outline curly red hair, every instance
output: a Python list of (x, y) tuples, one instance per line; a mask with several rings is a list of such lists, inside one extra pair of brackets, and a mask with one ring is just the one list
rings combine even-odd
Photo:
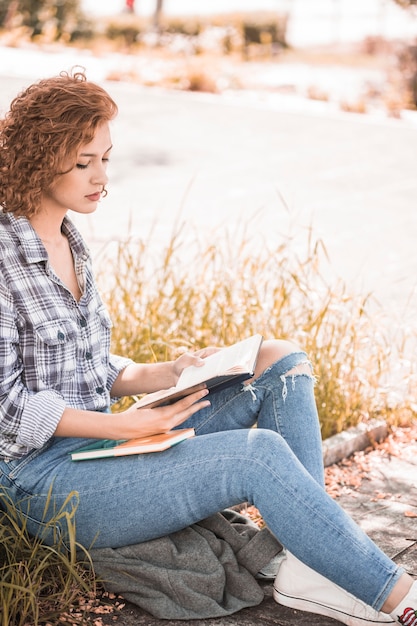
[(83, 71), (77, 71), (72, 74), (62, 72), (56, 77), (41, 80), (27, 88), (12, 101), (9, 112), (0, 122), (0, 204), (5, 212), (12, 212), (16, 215), (30, 217), (39, 211), (42, 193), (50, 188), (56, 178), (68, 170), (68, 161), (75, 160), (80, 146), (90, 143), (93, 139), (98, 126), (113, 119), (117, 113), (117, 105), (103, 88), (87, 80)]

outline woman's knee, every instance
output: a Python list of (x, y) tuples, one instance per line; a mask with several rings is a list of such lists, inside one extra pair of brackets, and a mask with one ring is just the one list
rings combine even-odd
[[(255, 378), (259, 377), (265, 370), (276, 362), (294, 352), (302, 352), (303, 350), (296, 344), (288, 340), (280, 340), (265, 340), (262, 345), (259, 356), (255, 372)], [(311, 369), (309, 363), (303, 363), (297, 366), (296, 372), (292, 370), (286, 373), (290, 375), (293, 373), (306, 373), (311, 374)]]

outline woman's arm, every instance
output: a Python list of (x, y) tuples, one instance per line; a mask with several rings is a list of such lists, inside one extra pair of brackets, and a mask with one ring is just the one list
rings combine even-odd
[(61, 437), (86, 437), (110, 439), (126, 439), (140, 437), (160, 433), (168, 432), (186, 420), (203, 407), (209, 406), (210, 402), (204, 399), (208, 392), (205, 388), (201, 387), (198, 391), (184, 398), (173, 404), (161, 407), (137, 409), (135, 405), (120, 413), (106, 413), (66, 408), (63, 413), (54, 434)]
[[(198, 391), (170, 405), (159, 407), (137, 409), (135, 405), (120, 413), (104, 413), (66, 408), (55, 431), (55, 436), (72, 437), (85, 437), (119, 439), (140, 437), (169, 431), (183, 422), (200, 409), (210, 404), (209, 400), (202, 400), (209, 393), (202, 385)], [(158, 363), (132, 363), (128, 365), (120, 372), (112, 386), (111, 394), (118, 397), (147, 393), (174, 386), (182, 370), (189, 365), (204, 366), (204, 358), (215, 352), (219, 348), (208, 347), (193, 353), (184, 353), (174, 361)]]

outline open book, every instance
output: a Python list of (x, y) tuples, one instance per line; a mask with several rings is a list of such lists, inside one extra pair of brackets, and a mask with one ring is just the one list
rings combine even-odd
[(162, 451), (194, 436), (195, 432), (193, 428), (186, 428), (159, 434), (126, 440), (100, 440), (84, 447), (78, 449), (71, 453), (71, 458), (75, 461), (109, 457), (116, 457), (128, 455)]
[(263, 339), (262, 335), (256, 334), (248, 338), (225, 348), (205, 358), (203, 366), (189, 366), (183, 370), (175, 386), (147, 394), (136, 403), (137, 408), (146, 407), (150, 408), (163, 404), (171, 403), (193, 392), (196, 386), (205, 383), (210, 392), (216, 391), (232, 384), (246, 380), (253, 376), (259, 352)]

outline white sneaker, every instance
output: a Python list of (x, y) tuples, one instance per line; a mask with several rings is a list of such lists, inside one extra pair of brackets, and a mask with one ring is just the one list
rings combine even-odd
[(277, 603), (289, 607), (330, 617), (349, 626), (373, 626), (381, 624), (394, 624), (395, 620), (390, 615), (376, 611), (326, 578), (305, 565), (292, 554), (287, 552), (287, 558), (282, 562), (274, 583), (273, 596)]

